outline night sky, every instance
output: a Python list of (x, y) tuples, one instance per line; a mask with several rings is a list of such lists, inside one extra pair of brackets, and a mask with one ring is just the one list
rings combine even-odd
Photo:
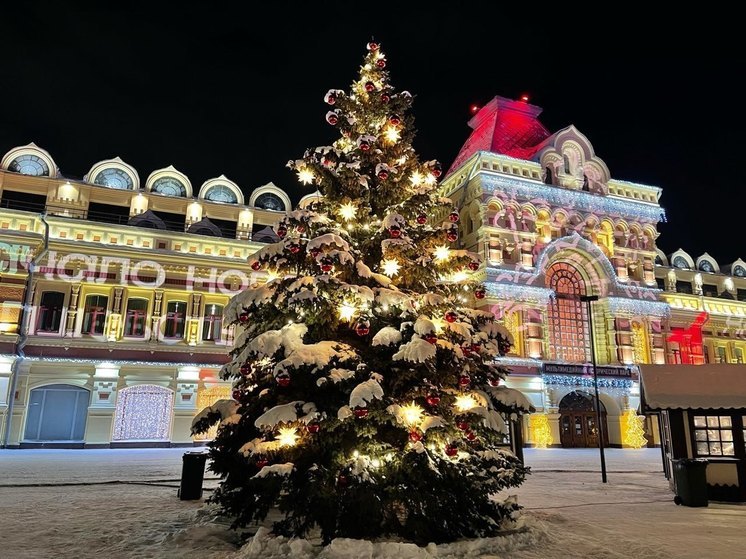
[(659, 245), (667, 254), (681, 246), (695, 257), (707, 250), (723, 265), (746, 255), (742, 242), (744, 169), (744, 46), (735, 19), (721, 12), (711, 24), (706, 14), (671, 13), (659, 22), (644, 10), (629, 7), (607, 19), (608, 7), (598, 14), (584, 13), (581, 5), (558, 5), (551, 13), (525, 2), (514, 8), (495, 2), (429, 2), (403, 11), (396, 2), (298, 2), (273, 1), (230, 5), (215, 2), (81, 3), (24, 3), (4, 12), (0, 25), (2, 59), (0, 152), (33, 141), (49, 151), (65, 176), (81, 178), (94, 162), (119, 155), (138, 170), (142, 183), (153, 170), (172, 164), (188, 175), (196, 191), (205, 179), (224, 174), (248, 192), (270, 180), (288, 192), (294, 201), (311, 190), (300, 186), (284, 164), (301, 156), (306, 147), (329, 144), (336, 136), (325, 120), (324, 93), (331, 88), (348, 89), (364, 56), (366, 42), (375, 37), (387, 55), (393, 86), (413, 92), (418, 131), (415, 147), (423, 159), (439, 159), (447, 168), (467, 136), (470, 104), (484, 104), (496, 95), (517, 98), (524, 92), (545, 110), (540, 120), (552, 131), (574, 123), (591, 141), (598, 156), (605, 160), (613, 177), (662, 187), (668, 222), (660, 225)]

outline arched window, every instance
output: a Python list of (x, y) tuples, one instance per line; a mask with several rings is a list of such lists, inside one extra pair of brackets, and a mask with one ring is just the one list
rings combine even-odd
[(566, 174), (571, 174), (571, 168), (569, 156), (567, 154), (563, 154), (564, 172)]
[(589, 180), (587, 175), (585, 173), (583, 176), (583, 181), (582, 190), (585, 191), (589, 191)]
[(268, 192), (266, 192), (259, 195), (254, 202), (254, 206), (258, 208), (275, 211), (286, 211), (285, 205), (281, 198), (275, 194)]
[(24, 441), (83, 441), (88, 408), (90, 397), (90, 392), (82, 387), (64, 384), (53, 384), (31, 389), (29, 397), (26, 424), (24, 435)]
[(672, 263), (674, 267), (681, 269), (689, 269), (689, 265), (685, 258), (681, 256), (676, 256), (678, 257), (675, 257)]
[(50, 170), (46, 162), (38, 156), (30, 154), (25, 154), (17, 157), (9, 164), (8, 169), (10, 171), (26, 175), (35, 176), (50, 176)]
[(238, 199), (234, 191), (226, 185), (219, 184), (209, 188), (205, 196), (205, 199), (210, 201), (237, 204)]
[(121, 389), (118, 394), (115, 414), (113, 440), (136, 440), (155, 441), (168, 440), (169, 436), (173, 411), (173, 392), (166, 388), (153, 385), (137, 385)]
[(84, 313), (82, 333), (92, 335), (102, 335), (104, 331), (105, 322), (108, 303), (108, 297), (101, 295), (89, 295), (86, 299)]
[(714, 268), (711, 262), (707, 260), (701, 260), (698, 267), (700, 271), (711, 273), (714, 272)]
[(746, 276), (746, 269), (740, 265), (736, 265), (733, 269), (733, 275), (737, 277), (742, 277)]
[(94, 184), (108, 187), (116, 189), (129, 190), (133, 189), (134, 185), (132, 177), (124, 171), (120, 169), (111, 167), (103, 170), (98, 173), (94, 179)]
[(42, 293), (39, 305), (37, 325), (36, 332), (53, 333), (59, 333), (64, 305), (65, 294), (60, 292), (49, 291)]
[(169, 176), (165, 176), (157, 179), (153, 184), (151, 190), (153, 192), (168, 196), (185, 197), (187, 193), (185, 185), (175, 177)]
[(142, 298), (130, 298), (127, 302), (127, 307), (123, 335), (129, 337), (143, 338), (145, 335), (145, 330), (149, 300)]
[(547, 286), (555, 291), (556, 297), (550, 302), (548, 311), (550, 335), (550, 351), (554, 359), (570, 362), (582, 363), (590, 361), (590, 346), (591, 340), (586, 307), (587, 303), (580, 301), (580, 296), (586, 295), (587, 291), (585, 281), (575, 267), (565, 263), (556, 263), (549, 268), (546, 275)]

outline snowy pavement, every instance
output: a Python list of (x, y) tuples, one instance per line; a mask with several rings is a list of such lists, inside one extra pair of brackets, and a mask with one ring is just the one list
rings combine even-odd
[[(176, 496), (184, 449), (124, 449), (120, 450), (0, 450), (0, 515), (2, 530), (1, 558), (26, 559), (71, 558), (122, 558), (277, 559), (284, 557), (311, 559), (320, 551), (305, 542), (264, 549), (259, 556), (247, 546), (238, 551), (237, 536), (215, 518), (210, 508), (199, 502), (180, 501)], [(700, 559), (742, 557), (746, 552), (746, 506), (713, 503), (707, 508), (676, 507), (661, 471), (659, 449), (646, 449), (638, 451), (607, 450), (609, 484), (601, 484), (598, 450), (526, 450), (526, 461), (534, 471), (525, 484), (513, 492), (525, 508), (529, 535), (510, 536), (501, 542), (482, 541), (423, 549), (356, 546), (346, 541), (339, 552), (325, 551), (325, 558), (411, 558), (417, 557), (502, 559), (647, 558)], [(90, 485), (18, 486), (22, 484), (95, 483)], [(216, 482), (207, 480), (205, 487), (214, 487)]]

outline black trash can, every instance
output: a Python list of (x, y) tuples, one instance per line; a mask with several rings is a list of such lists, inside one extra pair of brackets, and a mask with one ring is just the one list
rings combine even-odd
[(673, 501), (678, 505), (683, 505), (693, 507), (707, 507), (708, 503), (706, 473), (706, 469), (708, 464), (708, 459), (679, 459), (673, 461), (673, 471), (676, 490), (676, 495)]
[(204, 474), (208, 453), (204, 452), (188, 452), (183, 455), (183, 463), (180, 487), (178, 493), (180, 500), (196, 500), (201, 499)]

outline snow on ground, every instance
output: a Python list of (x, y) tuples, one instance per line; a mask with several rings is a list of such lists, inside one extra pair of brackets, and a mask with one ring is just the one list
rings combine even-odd
[[(526, 461), (534, 471), (523, 486), (512, 492), (526, 508), (526, 531), (502, 537), (420, 548), (404, 544), (339, 541), (323, 551), (312, 542), (274, 538), (261, 530), (249, 544), (238, 550), (238, 538), (207, 504), (179, 500), (176, 495), (183, 454), (189, 449), (124, 449), (120, 450), (0, 450), (0, 522), (2, 537), (0, 556), (21, 559), (64, 558), (89, 559), (105, 557), (116, 559), (172, 558), (189, 559), (358, 559), (550, 559), (611, 558), (690, 559), (742, 557), (746, 546), (746, 506), (713, 503), (707, 508), (676, 507), (661, 470), (659, 449), (607, 450), (609, 484), (601, 484), (598, 450), (526, 449)], [(86, 482), (92, 485), (21, 486), (25, 484), (53, 484)], [(206, 488), (216, 487), (215, 480), (207, 480)]]

